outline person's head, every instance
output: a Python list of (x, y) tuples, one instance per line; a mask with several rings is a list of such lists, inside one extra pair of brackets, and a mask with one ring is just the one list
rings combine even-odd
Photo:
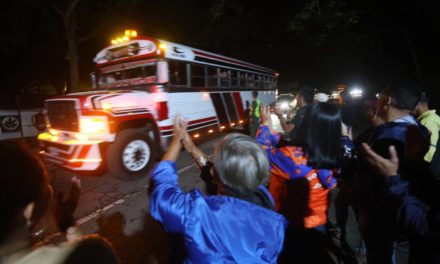
[(414, 115), (417, 116), (418, 116), (424, 113), (429, 110), (429, 99), (426, 94), (427, 93), (423, 92), (420, 97), (420, 99), (415, 108), (413, 112)]
[(294, 145), (302, 147), (304, 151), (308, 156), (308, 165), (317, 169), (334, 169), (337, 165), (339, 160), (338, 155), (340, 146), (341, 134), (341, 117), (340, 110), (337, 105), (326, 103), (317, 103), (310, 106), (305, 115), (301, 124), (298, 128), (298, 133), (293, 143)]
[(377, 99), (375, 100), (369, 100), (364, 102), (365, 110), (365, 116), (369, 124), (375, 127), (385, 123), (384, 119), (379, 115), (378, 116), (377, 109), (378, 101)]
[(258, 95), (258, 91), (253, 91), (252, 94), (253, 99), (257, 99)]
[(310, 104), (312, 104), (314, 99), (314, 91), (312, 88), (306, 87), (304, 87), (300, 89), (296, 96), (297, 104), (298, 107), (301, 107)]
[(255, 191), (269, 176), (269, 162), (265, 152), (259, 143), (250, 137), (242, 134), (233, 133), (224, 137), (222, 141), (217, 146), (214, 152), (213, 160), (216, 174), (221, 183), (226, 186), (240, 192)]
[(47, 209), (52, 195), (52, 191), (48, 181), (47, 173), (42, 163), (36, 157), (23, 147), (9, 144), (0, 144), (0, 209), (1, 213), (0, 222), (0, 245), (14, 233), (18, 229), (32, 226), (43, 216)]
[(393, 82), (385, 87), (378, 95), (378, 104), (377, 108), (378, 114), (384, 118), (388, 122), (393, 121), (395, 113), (405, 114), (409, 114), (413, 111), (417, 104), (419, 100), (421, 95), (421, 91), (417, 84), (409, 82)]

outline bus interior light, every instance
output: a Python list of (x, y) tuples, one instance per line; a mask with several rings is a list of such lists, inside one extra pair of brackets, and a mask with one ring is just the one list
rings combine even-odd
[(243, 124), (243, 120), (240, 120), (239, 123), (242, 124)]
[(210, 132), (210, 134), (214, 132), (213, 128), (212, 130), (211, 128), (208, 132), (209, 134)]
[(193, 137), (195, 138), (199, 138), (200, 136), (200, 134), (194, 134)]

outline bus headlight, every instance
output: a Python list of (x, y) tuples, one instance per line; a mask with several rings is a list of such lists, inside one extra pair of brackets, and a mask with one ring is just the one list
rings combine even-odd
[(85, 133), (92, 134), (103, 133), (106, 131), (107, 121), (105, 117), (81, 117), (80, 122), (81, 133)]
[(289, 105), (288, 102), (282, 102), (280, 105), (280, 109), (283, 110), (288, 110), (289, 109)]

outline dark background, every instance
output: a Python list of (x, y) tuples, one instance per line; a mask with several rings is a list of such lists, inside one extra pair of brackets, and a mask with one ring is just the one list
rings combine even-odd
[[(435, 1), (419, 0), (408, 1), (390, 0), (351, 1), (347, 0), (293, 0), (289, 1), (237, 0), (142, 1), (138, 0), (80, 0), (74, 11), (77, 26), (75, 32), (77, 37), (81, 88), (86, 90), (90, 85), (89, 73), (93, 71), (93, 58), (99, 50), (110, 44), (110, 40), (128, 28), (137, 30), (141, 34), (187, 45), (276, 69), (280, 73), (279, 86), (282, 92), (290, 92), (302, 85), (309, 85), (319, 90), (328, 91), (334, 90), (339, 83), (351, 87), (357, 84), (372, 95), (392, 80), (411, 79), (419, 82), (435, 102), (440, 95), (439, 60), (440, 21)], [(69, 90), (69, 73), (67, 59), (67, 44), (63, 17), (56, 12), (56, 8), (66, 10), (73, 0), (3, 0), (0, 15), (2, 30), (0, 40), (2, 91), (17, 92), (31, 89), (54, 90), (61, 93)]]

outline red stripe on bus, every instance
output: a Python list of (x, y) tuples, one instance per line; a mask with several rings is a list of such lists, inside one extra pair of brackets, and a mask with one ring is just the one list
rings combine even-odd
[[(80, 152), (78, 156), (78, 159), (84, 159), (87, 155), (91, 147), (91, 145), (84, 145)], [(76, 162), (72, 162), (69, 164), (73, 167), (80, 167), (84, 164), (83, 163), (82, 161), (74, 161)]]
[(232, 94), (233, 95), (237, 111), (238, 111), (239, 117), (240, 120), (245, 121), (245, 117), (244, 112), (242, 100), (240, 93), (236, 92)]
[[(214, 116), (212, 117), (211, 117), (195, 120), (189, 122), (188, 125), (191, 125), (198, 124), (210, 121), (216, 120), (218, 119)], [(170, 126), (164, 126), (160, 127), (160, 130), (169, 130), (173, 128), (173, 125), (168, 125)]]

